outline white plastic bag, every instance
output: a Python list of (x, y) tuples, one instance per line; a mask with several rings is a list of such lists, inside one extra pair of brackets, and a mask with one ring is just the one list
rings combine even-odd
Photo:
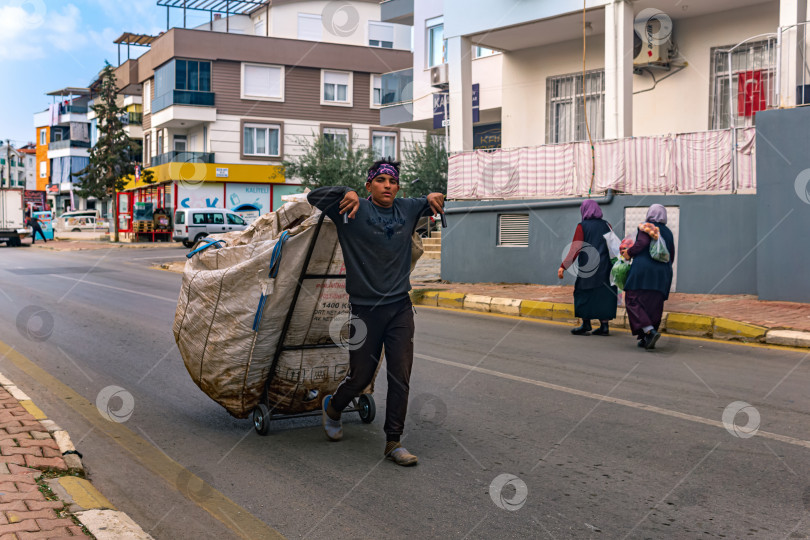
[(620, 255), (620, 247), (621, 241), (611, 228), (610, 228), (609, 232), (603, 235), (607, 244), (610, 259), (618, 258)]

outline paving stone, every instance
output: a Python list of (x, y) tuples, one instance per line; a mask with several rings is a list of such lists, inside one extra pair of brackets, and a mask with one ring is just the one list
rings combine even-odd
[(64, 503), (60, 501), (35, 501), (24, 501), (24, 505), (28, 508), (17, 509), (16, 507), (14, 510), (30, 510), (34, 511), (38, 510), (47, 509), (45, 508), (56, 510), (60, 509), (64, 507)]
[(70, 519), (66, 518), (57, 518), (55, 519), (37, 519), (36, 522), (39, 526), (40, 529), (44, 531), (48, 530), (52, 530), (59, 527), (68, 527), (76, 524)]
[(24, 457), (26, 465), (30, 467), (55, 468), (65, 470), (67, 469), (65, 462), (61, 457), (50, 457), (52, 458), (39, 457), (31, 455), (25, 455)]
[(31, 519), (32, 520), (26, 520), (16, 523), (11, 523), (3, 525), (0, 525), (0, 534), (13, 533), (19, 531), (28, 531), (33, 532), (41, 530), (39, 525), (35, 520)]

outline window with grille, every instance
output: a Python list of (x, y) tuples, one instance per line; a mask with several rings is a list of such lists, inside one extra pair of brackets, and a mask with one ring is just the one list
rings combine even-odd
[[(725, 129), (731, 127), (749, 127), (754, 125), (756, 112), (774, 107), (776, 87), (776, 38), (743, 44), (731, 53), (731, 81), (729, 81), (729, 51), (731, 47), (716, 47), (711, 49), (710, 129)], [(733, 91), (729, 97), (729, 88)]]
[[(546, 91), (547, 107), (546, 143), (558, 143), (588, 140), (583, 103), (583, 75), (579, 73), (548, 78)], [(604, 139), (604, 115), (605, 83), (604, 70), (596, 70), (585, 73), (584, 95), (587, 108), (587, 120), (593, 141)]]
[(529, 216), (526, 214), (500, 214), (498, 217), (498, 229), (497, 246), (528, 247), (529, 243)]

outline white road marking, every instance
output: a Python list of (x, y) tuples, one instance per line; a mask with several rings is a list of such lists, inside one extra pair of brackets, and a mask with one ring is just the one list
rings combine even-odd
[(152, 298), (176, 304), (178, 299), (171, 299), (134, 290), (117, 287), (78, 279), (56, 274), (53, 274), (49, 277), (59, 278), (79, 282), (83, 284), (106, 288)]
[[(683, 413), (655, 406), (580, 390), (551, 383), (527, 378), (447, 360), (431, 356), (415, 353), (414, 357), (440, 364), (472, 371), (504, 379), (528, 384), (577, 396), (598, 400), (688, 421), (725, 429), (725, 425), (720, 421)], [(810, 441), (795, 438), (759, 430), (755, 436), (774, 440), (785, 443), (810, 449)]]

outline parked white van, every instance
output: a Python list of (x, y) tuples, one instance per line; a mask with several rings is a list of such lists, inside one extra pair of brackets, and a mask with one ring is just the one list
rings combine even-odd
[(209, 208), (182, 208), (175, 211), (174, 220), (173, 241), (182, 241), (184, 246), (191, 247), (202, 238), (211, 234), (218, 234), (245, 229), (249, 224), (237, 214), (227, 209)]

